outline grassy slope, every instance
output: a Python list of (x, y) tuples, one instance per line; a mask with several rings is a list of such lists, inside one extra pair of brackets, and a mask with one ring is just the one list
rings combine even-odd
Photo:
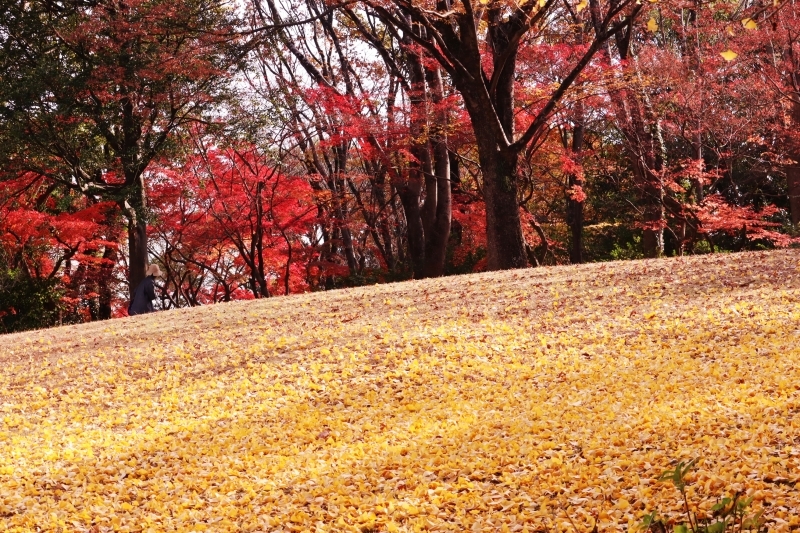
[(525, 270), (422, 281), (217, 306), (0, 337), (0, 531), (64, 530), (123, 531), (304, 531), (485, 531), (564, 530), (566, 508), (580, 531), (588, 530), (597, 515), (601, 530), (622, 529), (657, 502), (662, 509), (679, 509), (674, 488), (653, 480), (676, 459), (703, 458), (691, 489), (701, 497), (719, 495), (723, 489), (740, 489), (772, 505), (766, 509), (776, 531), (788, 531), (800, 499), (793, 482), (800, 473), (800, 253), (789, 251)]

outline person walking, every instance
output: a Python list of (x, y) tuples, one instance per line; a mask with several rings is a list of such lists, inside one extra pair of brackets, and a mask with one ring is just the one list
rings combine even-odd
[(148, 266), (144, 280), (138, 285), (128, 308), (128, 312), (129, 316), (153, 312), (154, 310), (152, 301), (156, 298), (154, 281), (156, 276), (161, 276), (162, 274), (158, 265), (152, 264)]

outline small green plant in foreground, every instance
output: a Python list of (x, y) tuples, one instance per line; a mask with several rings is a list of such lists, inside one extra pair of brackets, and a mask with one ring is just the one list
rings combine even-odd
[[(741, 533), (745, 531), (753, 531), (757, 533), (764, 533), (768, 532), (763, 515), (763, 509), (754, 513), (750, 508), (753, 498), (743, 498), (741, 493), (736, 492), (732, 498), (727, 496), (722, 498), (711, 508), (712, 516), (700, 518), (697, 514), (690, 511), (686, 490), (686, 474), (697, 464), (697, 458), (687, 462), (681, 461), (671, 470), (666, 470), (657, 480), (662, 481), (671, 481), (680, 492), (682, 496), (686, 521), (673, 526), (673, 533)], [(639, 528), (647, 533), (666, 533), (667, 529), (665, 520), (658, 515), (657, 511), (653, 511), (646, 515)]]

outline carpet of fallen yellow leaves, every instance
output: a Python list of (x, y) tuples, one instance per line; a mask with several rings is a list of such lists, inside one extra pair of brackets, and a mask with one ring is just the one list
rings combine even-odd
[(677, 459), (702, 458), (691, 478), (690, 501), (712, 503), (725, 490), (742, 490), (755, 497), (754, 508), (765, 506), (772, 531), (788, 531), (800, 525), (800, 298), (800, 252), (786, 251), (510, 271), (371, 287), (185, 310), (0, 337), (0, 531), (534, 531), (565, 532), (590, 530), (596, 517), (600, 531), (623, 531), (656, 505), (663, 511), (679, 511), (678, 491), (654, 480)]

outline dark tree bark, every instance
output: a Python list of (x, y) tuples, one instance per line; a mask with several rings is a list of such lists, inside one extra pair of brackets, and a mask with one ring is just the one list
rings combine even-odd
[[(391, 9), (378, 1), (364, 0), (365, 4), (395, 31), (413, 40), (448, 73), (454, 86), (463, 98), (475, 135), (484, 182), (483, 188), (486, 205), (488, 268), (494, 270), (524, 267), (528, 265), (527, 253), (520, 223), (517, 170), (520, 154), (530, 149), (547, 129), (548, 120), (565, 94), (608, 38), (630, 25), (642, 7), (633, 0), (611, 1), (603, 14), (598, 0), (591, 1), (595, 33), (583, 55), (577, 58), (570, 71), (553, 91), (527, 129), (518, 136), (514, 130), (514, 115), (516, 108), (514, 85), (517, 55), (523, 37), (555, 10), (556, 0), (548, 0), (542, 5), (536, 2), (522, 3), (509, 12), (505, 4), (474, 5), (468, 0), (437, 2), (434, 12), (401, 0), (393, 0)], [(487, 48), (491, 56), (491, 73), (484, 71), (484, 55)], [(413, 30), (412, 23), (424, 27), (427, 39)]]
[(122, 207), (126, 217), (128, 226), (128, 261), (129, 271), (128, 275), (129, 285), (129, 297), (132, 299), (136, 289), (145, 277), (148, 261), (148, 246), (147, 221), (145, 217), (146, 203), (146, 195), (141, 175), (138, 179), (139, 185), (129, 199)]
[(430, 226), (426, 230), (426, 262), (425, 277), (437, 277), (444, 274), (446, 254), (452, 219), (452, 197), (450, 155), (447, 144), (447, 131), (448, 121), (447, 110), (443, 108), (444, 92), (440, 68), (426, 68), (426, 76), (430, 91), (432, 103), (435, 107), (433, 124), (431, 126), (431, 146), (433, 158), (433, 186), (427, 188), (426, 203), (435, 199), (435, 208)]
[(467, 72), (451, 71), (454, 85), (461, 92), (473, 126), (484, 181), (483, 188), (486, 211), (488, 270), (501, 270), (529, 266), (518, 208), (518, 164), (522, 146), (512, 146), (514, 139), (514, 77), (520, 34), (528, 23), (528, 14), (518, 12), (504, 23), (500, 8), (488, 9), (487, 20), (490, 26), (486, 36), (493, 60), (494, 68), (491, 79), (483, 72), (480, 47), (472, 13), (461, 15), (458, 20), (459, 34), (448, 32), (450, 49), (459, 62), (465, 65)]
[[(796, 225), (800, 224), (800, 165), (795, 164), (790, 166), (786, 170), (787, 180), (792, 224)], [(800, 158), (800, 154), (795, 154), (793, 160), (799, 160), (796, 158)]]
[[(397, 184), (405, 215), (407, 226), (408, 249), (414, 275), (418, 279), (425, 277), (426, 263), (426, 230), (431, 227), (435, 216), (435, 203), (436, 199), (435, 180), (432, 175), (432, 170), (427, 127), (427, 92), (424, 69), (421, 58), (411, 47), (411, 39), (407, 36), (405, 40), (406, 61), (409, 73), (408, 78), (409, 83), (411, 155), (415, 159), (409, 162), (408, 177), (403, 184)], [(425, 202), (421, 204), (423, 191), (427, 192)]]
[[(401, 13), (401, 20), (414, 34), (396, 35), (400, 50), (386, 45), (386, 39), (376, 34), (374, 28), (367, 28), (355, 12), (348, 8), (343, 9), (364, 38), (374, 47), (384, 61), (390, 75), (390, 96), (387, 109), (387, 126), (391, 132), (395, 125), (393, 116), (395, 92), (402, 86), (408, 95), (410, 107), (410, 131), (412, 160), (405, 164), (399, 161), (393, 165), (389, 160), (383, 162), (400, 199), (406, 224), (406, 238), (408, 255), (415, 278), (442, 276), (444, 272), (448, 239), (450, 231), (452, 201), (451, 197), (450, 158), (447, 143), (448, 112), (444, 105), (444, 85), (440, 68), (425, 61), (416, 41), (423, 40), (432, 46), (433, 42), (428, 28), (416, 22), (406, 13)], [(397, 152), (390, 141), (385, 148), (386, 152)], [(370, 143), (381, 153), (381, 146), (374, 138)], [(400, 170), (407, 165), (407, 173)]]
[[(574, 198), (570, 191), (576, 186), (583, 187), (584, 181), (582, 177), (574, 174), (568, 174), (568, 192), (566, 200), (567, 204), (566, 215), (567, 223), (570, 229), (570, 264), (583, 264), (583, 244), (584, 208), (585, 202)], [(576, 110), (572, 135), (571, 151), (575, 159), (579, 162), (584, 148), (585, 122), (582, 104)]]
[(100, 272), (98, 281), (99, 305), (98, 319), (105, 320), (112, 318), (112, 307), (113, 293), (112, 288), (113, 272), (118, 256), (118, 251), (116, 247), (112, 246), (106, 246), (103, 255), (103, 261), (100, 267)]
[[(796, 225), (800, 224), (800, 150), (790, 156), (795, 163), (786, 168), (788, 194), (790, 207), (792, 224)], [(791, 116), (795, 131), (800, 131), (800, 92), (797, 92), (792, 95), (794, 100), (791, 103)], [(800, 79), (800, 74), (797, 74), (798, 79)]]

